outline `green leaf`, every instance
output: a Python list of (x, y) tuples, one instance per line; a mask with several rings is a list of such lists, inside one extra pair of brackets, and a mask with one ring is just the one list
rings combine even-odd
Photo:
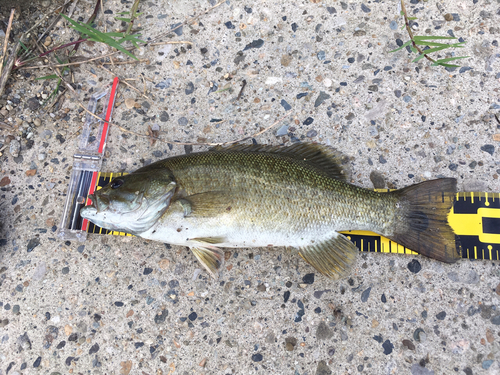
[(117, 13), (119, 15), (131, 14), (130, 13), (129, 11), (126, 11)]
[(115, 19), (120, 21), (129, 22), (132, 20), (129, 18), (115, 17)]
[(27, 52), (29, 52), (29, 50), (25, 44), (20, 40), (19, 39), (19, 43), (22, 48)]
[(441, 59), (436, 61), (437, 64), (444, 63), (451, 61), (452, 61), (460, 59), (468, 58), (470, 56), (457, 56), (459, 57), (454, 57)]
[(455, 43), (451, 44), (441, 43), (432, 42), (420, 41), (416, 41), (415, 44), (425, 46), (434, 46), (438, 47), (455, 48), (463, 48), (463, 43)]
[(390, 50), (390, 54), (391, 52), (395, 52), (400, 50), (411, 44), (413, 42), (410, 40), (406, 42), (403, 45), (398, 48), (391, 51)]
[(442, 63), (438, 63), (436, 64), (432, 64), (432, 66), (439, 66), (437, 65), (445, 67), (456, 68), (461, 67), (458, 65), (448, 64)]
[(45, 77), (39, 77), (34, 80), (37, 80), (53, 79), (57, 79), (59, 77), (55, 74), (51, 74), (53, 75), (43, 76)]
[(410, 45), (410, 48), (412, 52), (417, 53), (418, 53), (418, 50), (412, 45)]
[(408, 17), (408, 20), (415, 20), (419, 18), (416, 17)]
[[(113, 47), (134, 59), (139, 60), (132, 53), (128, 51), (118, 42), (109, 35), (109, 34), (98, 31), (86, 24), (81, 24), (62, 14), (61, 14), (66, 20), (72, 24), (74, 29), (75, 29), (83, 34), (88, 36), (88, 40), (104, 43), (112, 47)], [(123, 38), (120, 40), (129, 40)], [(115, 34), (114, 32), (110, 34)]]
[(416, 41), (431, 40), (439, 40), (452, 39), (456, 39), (458, 38), (454, 37), (436, 36), (414, 36), (414, 40)]

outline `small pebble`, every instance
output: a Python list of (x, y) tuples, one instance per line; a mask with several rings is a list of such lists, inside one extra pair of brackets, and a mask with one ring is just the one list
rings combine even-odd
[(368, 299), (370, 295), (371, 289), (371, 287), (368, 288), (362, 292), (361, 297), (361, 301), (363, 302), (367, 302)]
[(324, 92), (325, 91), (320, 91), (320, 92), (316, 100), (314, 106), (317, 107), (323, 103), (323, 102), (331, 97), (329, 94)]
[(308, 117), (308, 119), (307, 117), (305, 121), (304, 119), (303, 125), (309, 125), (313, 123), (314, 119), (312, 117)]
[(304, 284), (313, 284), (314, 282), (315, 274), (313, 273), (308, 273), (310, 274), (306, 274), (302, 279), (302, 280)]
[(410, 271), (411, 272), (416, 274), (417, 273), (422, 269), (421, 265), (419, 261), (415, 259), (413, 259), (413, 260), (409, 262), (407, 266)]
[(292, 109), (291, 105), (287, 103), (283, 98), (280, 103), (283, 108), (287, 111), (291, 109)]

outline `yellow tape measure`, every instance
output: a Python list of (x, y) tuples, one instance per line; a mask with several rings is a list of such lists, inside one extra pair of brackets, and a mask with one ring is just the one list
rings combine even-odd
[[(463, 258), (500, 260), (500, 193), (470, 192), (462, 192), (457, 194), (455, 203), (448, 217), (450, 225), (460, 240)], [(363, 252), (372, 252), (406, 254), (415, 255), (418, 254), (384, 237), (371, 232), (363, 231), (342, 232)], [(100, 172), (96, 182), (96, 191), (105, 186), (114, 178), (127, 173), (104, 173)], [(91, 223), (88, 227), (88, 233), (119, 235), (124, 236), (133, 236), (127, 233), (105, 230)], [(390, 190), (378, 190), (385, 193)]]

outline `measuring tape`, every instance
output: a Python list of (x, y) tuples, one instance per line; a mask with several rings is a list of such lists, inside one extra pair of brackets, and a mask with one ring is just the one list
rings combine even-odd
[[(448, 218), (450, 225), (458, 237), (459, 235), (462, 249), (462, 258), (477, 259), (500, 260), (500, 193), (468, 192), (457, 193), (455, 203)], [(395, 253), (400, 254), (416, 255), (418, 254), (384, 237), (368, 231), (348, 231), (342, 233), (357, 246), (361, 252)], [(105, 173), (99, 172), (94, 185), (89, 188), (92, 192), (105, 186), (114, 178), (127, 173)], [(84, 228), (88, 233), (117, 235), (124, 236), (133, 236), (126, 233), (107, 230), (99, 227), (89, 222), (88, 227)], [(376, 190), (380, 192), (387, 192), (390, 190)]]

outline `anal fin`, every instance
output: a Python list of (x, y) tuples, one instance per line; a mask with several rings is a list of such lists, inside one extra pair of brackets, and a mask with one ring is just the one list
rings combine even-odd
[(342, 234), (337, 233), (331, 239), (304, 247), (299, 248), (299, 255), (319, 272), (335, 280), (347, 275), (356, 258), (358, 251), (355, 245)]

